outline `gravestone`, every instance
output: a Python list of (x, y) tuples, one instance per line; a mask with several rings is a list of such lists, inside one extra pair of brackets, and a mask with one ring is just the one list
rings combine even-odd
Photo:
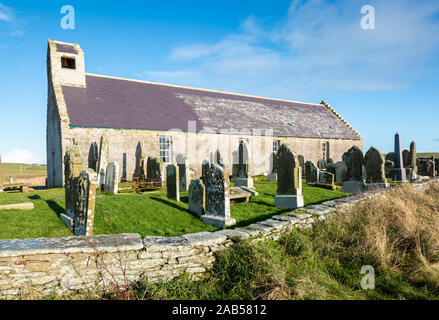
[(75, 217), (73, 223), (73, 231), (76, 236), (88, 236), (93, 235), (93, 231), (95, 208), (97, 180), (97, 174), (91, 169), (87, 169), (82, 171), (78, 177), (74, 179), (75, 199)]
[(82, 170), (83, 165), (81, 152), (78, 145), (68, 147), (64, 158), (65, 190), (65, 203), (66, 213), (61, 214), (60, 218), (75, 235), (93, 235), (93, 227), (97, 181), (97, 174), (91, 169)]
[(324, 159), (320, 159), (319, 161), (318, 159), (317, 166), (320, 170), (326, 170), (327, 165), (327, 161)]
[(179, 180), (179, 170), (178, 166), (172, 164), (168, 164), (166, 168), (166, 175), (167, 197), (170, 199), (177, 200), (175, 201), (180, 201)]
[(412, 168), (413, 172), (413, 175), (416, 176), (417, 172), (417, 165), (416, 161), (417, 155), (416, 148), (416, 144), (413, 140), (410, 145), (410, 147), (409, 162), (408, 167)]
[(341, 184), (346, 180), (347, 180), (347, 168), (346, 164), (342, 161), (341, 161), (334, 163), (335, 167), (335, 182)]
[(205, 158), (202, 162), (201, 175), (201, 179), (205, 185), (205, 177), (210, 167), (210, 162), (206, 159)]
[(386, 160), (385, 163), (385, 174), (386, 178), (391, 178), (392, 176), (392, 171), (394, 166), (394, 162), (389, 160)]
[(302, 194), (302, 169), (299, 165), (298, 160), (293, 151), (284, 144), (282, 144), (279, 149), (276, 155), (276, 160), (278, 177), (277, 184), (277, 193), (275, 197), (275, 206), (277, 207), (294, 209), (304, 207), (304, 202)]
[(394, 162), (394, 157), (395, 153), (393, 152), (389, 152), (387, 155), (386, 153), (385, 160), (388, 160)]
[(402, 152), (403, 166), (405, 168), (406, 168), (410, 165), (409, 164), (410, 151), (406, 149), (405, 148)]
[(99, 156), (98, 169), (97, 174), (98, 172), (98, 182), (99, 186), (103, 189), (105, 181), (105, 171), (108, 164), (109, 158), (109, 139), (108, 137), (105, 133), (101, 138)]
[(236, 187), (240, 187), (242, 186), (246, 187), (253, 188), (253, 179), (249, 174), (249, 155), (247, 145), (242, 141), (240, 141), (238, 153), (238, 160), (239, 162), (237, 166), (237, 177), (234, 177), (234, 182)]
[(223, 168), (225, 168), (225, 165), (221, 156), (221, 154), (219, 150), (218, 149), (215, 153), (215, 164), (216, 164), (222, 167)]
[(82, 155), (79, 146), (74, 145), (66, 147), (66, 152), (64, 158), (64, 166), (65, 188), (65, 203), (66, 215), (72, 219), (75, 215), (75, 192), (74, 179), (78, 177), (83, 169)]
[(277, 176), (275, 162), (275, 158), (276, 154), (274, 153), (272, 153), (270, 157), (270, 172), (268, 176), (267, 177), (267, 181), (275, 181), (277, 180)]
[(343, 154), (342, 158), (345, 163), (347, 167), (346, 175), (346, 179), (343, 183), (343, 192), (351, 193), (355, 194), (363, 191), (364, 182), (363, 173), (363, 169), (364, 159), (362, 151), (356, 146), (352, 146), (348, 151)]
[(206, 194), (205, 187), (202, 181), (200, 180), (192, 180), (189, 186), (188, 205), (188, 210), (192, 213), (196, 214), (199, 216), (204, 215), (206, 206)]
[(98, 168), (99, 154), (99, 150), (98, 146), (96, 142), (93, 142), (90, 147), (89, 151), (88, 162), (88, 167), (96, 172), (98, 172)]
[(406, 172), (404, 169), (402, 155), (399, 132), (398, 134), (398, 131), (395, 135), (394, 156), (394, 166), (392, 170), (392, 180), (395, 182), (407, 182), (406, 176)]
[(133, 176), (134, 180), (138, 178), (143, 178), (146, 176), (145, 173), (145, 160), (146, 156), (145, 151), (146, 151), (144, 145), (142, 141), (139, 141), (136, 148), (135, 158), (136, 158), (135, 170)]
[(390, 187), (385, 177), (385, 161), (383, 156), (379, 150), (373, 147), (371, 147), (366, 154), (364, 160), (365, 164), (366, 176), (366, 184), (365, 186), (366, 190), (370, 190)]
[(312, 161), (308, 160), (305, 164), (305, 172), (307, 184), (313, 185), (319, 182), (319, 170)]
[(188, 186), (190, 182), (189, 169), (186, 157), (182, 154), (178, 154), (176, 157), (177, 165), (179, 169), (179, 187), (180, 191), (186, 191), (188, 190)]
[(104, 192), (112, 193), (113, 194), (117, 194), (118, 192), (119, 176), (120, 169), (118, 164), (114, 162), (110, 162), (107, 167), (106, 172), (105, 181)]
[(148, 157), (147, 164), (147, 181), (150, 182), (154, 182), (156, 187), (162, 187), (163, 183), (162, 176), (162, 166), (163, 164), (161, 159), (153, 157)]
[(230, 211), (229, 185), (227, 177), (228, 175), (221, 166), (215, 165), (211, 165), (207, 171), (205, 177), (206, 207), (205, 214), (200, 217), (205, 222), (219, 227), (223, 227), (235, 224), (236, 220), (230, 217)]
[(334, 181), (335, 183), (335, 179), (334, 174), (324, 170), (319, 170), (319, 182), (320, 184), (324, 184), (332, 186), (335, 186)]

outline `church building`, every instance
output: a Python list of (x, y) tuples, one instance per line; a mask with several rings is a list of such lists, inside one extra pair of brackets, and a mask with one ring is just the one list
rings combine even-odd
[(227, 172), (232, 173), (233, 164), (238, 163), (238, 148), (242, 140), (248, 149), (248, 163), (251, 176), (271, 173), (272, 155), (283, 142), (306, 160), (331, 159), (335, 162), (340, 161), (344, 152), (354, 145), (363, 150), (362, 137), (325, 101), (319, 104), (292, 101), (143, 81), (86, 73), (84, 52), (79, 45), (49, 40), (47, 56), (48, 90), (47, 121), (47, 187), (63, 186), (63, 158), (68, 145), (78, 145), (81, 149), (85, 167), (96, 168), (103, 136), (109, 142), (108, 161), (119, 163), (122, 178), (129, 181), (138, 174), (139, 159), (154, 157), (160, 158), (165, 165), (185, 159), (197, 178), (201, 173), (201, 165), (204, 160), (223, 163)]

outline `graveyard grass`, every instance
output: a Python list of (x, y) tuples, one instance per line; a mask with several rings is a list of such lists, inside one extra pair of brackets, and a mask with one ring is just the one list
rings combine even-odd
[[(214, 231), (218, 228), (207, 224), (188, 212), (188, 197), (187, 192), (181, 192), (181, 203), (166, 198), (166, 191), (141, 194), (130, 193), (114, 195), (98, 193), (96, 204), (94, 228), (94, 234), (138, 233), (142, 236), (150, 235), (155, 236), (173, 236), (204, 231)], [(65, 211), (64, 192), (63, 188), (44, 190), (36, 190), (30, 193), (0, 193), (0, 204), (9, 204), (33, 201), (36, 210), (28, 211), (13, 210), (9, 211), (0, 211), (0, 239), (14, 239), (73, 236), (59, 219), (59, 215)], [(250, 203), (236, 203), (231, 206), (231, 216), (237, 220), (237, 227), (246, 226), (258, 221), (267, 219), (277, 214), (281, 214), (292, 210), (274, 207), (274, 198), (277, 186), (275, 181), (267, 181), (265, 177), (257, 176), (255, 180), (255, 186), (260, 196), (253, 197)], [(335, 191), (307, 186), (304, 182), (303, 189), (305, 205), (315, 204), (347, 195), (339, 191)]]

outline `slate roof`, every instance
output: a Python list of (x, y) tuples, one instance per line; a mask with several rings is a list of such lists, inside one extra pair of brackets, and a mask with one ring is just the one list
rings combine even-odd
[(360, 136), (351, 129), (338, 117), (326, 107), (322, 105), (279, 100), (168, 85), (122, 79), (86, 74), (86, 88), (62, 86), (63, 91), (71, 126), (78, 127), (128, 129), (136, 129), (162, 131), (173, 129), (188, 131), (188, 121), (196, 121), (196, 130), (207, 129), (218, 130), (234, 130), (242, 133), (242, 129), (273, 129), (274, 136), (313, 138), (326, 138), (359, 140)]
[(59, 52), (69, 53), (74, 54), (78, 54), (78, 53), (74, 47), (74, 46), (66, 44), (64, 44), (56, 43), (56, 50)]

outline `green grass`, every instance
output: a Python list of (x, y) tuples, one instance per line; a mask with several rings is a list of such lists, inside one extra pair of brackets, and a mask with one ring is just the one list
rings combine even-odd
[[(38, 165), (18, 164), (6, 163), (2, 163), (1, 166), (2, 172), (2, 176), (7, 177), (17, 175), (36, 175), (38, 176), (47, 174), (47, 169), (46, 165)], [(22, 172), (20, 172), (20, 167), (22, 168)]]
[[(157, 236), (176, 236), (188, 233), (217, 230), (217, 228), (203, 222), (197, 217), (188, 212), (188, 197), (187, 192), (182, 192), (180, 203), (166, 198), (166, 192), (155, 192), (143, 194), (137, 194), (131, 193), (114, 195), (99, 193), (96, 202), (94, 234), (138, 233), (142, 236), (150, 235)], [(0, 204), (11, 204), (32, 201), (35, 205), (36, 209), (32, 211), (0, 211), (0, 239), (21, 238), (54, 237), (71, 235), (59, 218), (59, 214), (65, 212), (64, 195), (64, 189), (37, 190), (28, 194), (12, 193), (0, 193)], [(265, 177), (258, 176), (255, 183), (259, 196), (253, 197), (250, 203), (237, 203), (231, 205), (231, 216), (236, 219), (238, 227), (246, 226), (255, 222), (267, 219), (275, 215), (290, 211), (291, 210), (274, 207), (274, 198), (277, 186), (275, 181), (266, 181)], [(339, 191), (332, 191), (327, 189), (310, 187), (303, 183), (303, 192), (305, 205), (315, 204), (326, 201), (347, 195)]]
[(417, 153), (417, 156), (420, 157), (429, 157), (434, 156), (435, 158), (439, 157), (439, 153)]

